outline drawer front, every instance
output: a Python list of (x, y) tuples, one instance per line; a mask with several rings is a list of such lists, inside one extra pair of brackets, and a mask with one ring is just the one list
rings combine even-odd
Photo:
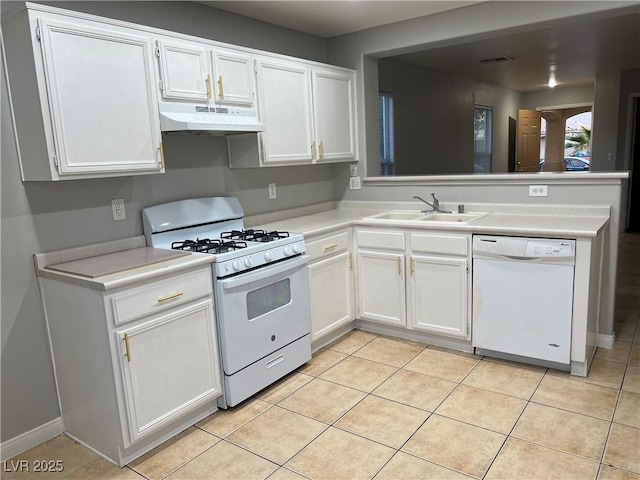
[(212, 282), (212, 269), (207, 266), (200, 269), (136, 287), (114, 294), (109, 297), (112, 312), (115, 324), (120, 324), (182, 304), (207, 295), (213, 295)]
[(470, 239), (469, 236), (451, 235), (411, 234), (411, 248), (412, 252), (419, 252), (443, 254), (458, 255), (468, 255)]
[(346, 231), (306, 242), (307, 255), (309, 256), (309, 261), (312, 262), (324, 257), (340, 253), (349, 250), (349, 233)]
[(405, 250), (405, 238), (403, 232), (374, 230), (357, 230), (357, 246), (362, 247), (399, 250)]

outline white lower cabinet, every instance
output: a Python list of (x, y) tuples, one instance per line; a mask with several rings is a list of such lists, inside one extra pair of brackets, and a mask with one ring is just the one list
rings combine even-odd
[(403, 232), (391, 230), (381, 230), (359, 229), (356, 234), (357, 260), (358, 310), (359, 318), (397, 326), (406, 326), (406, 292), (405, 269), (405, 236)]
[(442, 335), (470, 339), (469, 316), (469, 278), (468, 267), (469, 263), (466, 258), (444, 257), (424, 255), (412, 255), (410, 259), (410, 281), (409, 285), (410, 319), (410, 324), (412, 328)]
[(467, 340), (471, 339), (470, 318), (471, 277), (470, 266), (470, 247), (471, 235), (445, 232), (435, 232), (423, 233), (411, 232), (409, 236), (409, 289), (408, 296), (410, 328), (449, 337)]
[(220, 395), (221, 385), (217, 354), (216, 326), (213, 311), (213, 301), (211, 297), (193, 304), (116, 331), (116, 341), (121, 351), (120, 362), (131, 443), (161, 428), (185, 412)]
[(307, 240), (307, 252), (310, 258), (310, 262), (308, 266), (309, 276), (311, 316), (311, 336), (312, 342), (328, 338), (335, 332), (355, 319), (355, 306), (353, 257), (351, 249), (351, 236), (349, 230), (333, 234)]
[(470, 235), (445, 232), (422, 233), (392, 229), (362, 229), (356, 231), (357, 263), (358, 318), (366, 320), (463, 340), (470, 340)]
[(358, 293), (360, 318), (398, 326), (406, 326), (405, 301), (404, 255), (395, 253), (382, 252), (362, 250), (358, 250), (357, 260), (359, 267)]
[(69, 283), (63, 278), (39, 278), (49, 331), (64, 429), (67, 434), (122, 466), (218, 409), (217, 399), (222, 393), (216, 326), (213, 303), (212, 273), (209, 264), (179, 273), (106, 292), (99, 288)]

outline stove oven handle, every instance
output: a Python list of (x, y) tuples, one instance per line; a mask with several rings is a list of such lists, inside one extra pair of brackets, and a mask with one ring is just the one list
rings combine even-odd
[(289, 272), (307, 264), (309, 257), (306, 255), (301, 255), (288, 260), (288, 261), (255, 270), (245, 274), (241, 274), (231, 278), (220, 280), (224, 289), (232, 289), (256, 281), (268, 279)]

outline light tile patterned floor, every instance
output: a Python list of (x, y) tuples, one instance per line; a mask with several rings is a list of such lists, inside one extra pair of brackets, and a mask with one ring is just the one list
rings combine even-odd
[(615, 328), (618, 340), (613, 350), (598, 349), (589, 378), (571, 377), (566, 373), (470, 355), (355, 330), (315, 354), (311, 362), (238, 407), (216, 413), (120, 470), (65, 436), (58, 437), (13, 459), (64, 460), (65, 470), (58, 474), (20, 474), (4, 471), (1, 478), (149, 479), (301, 479), (305, 478), (384, 479), (538, 479), (595, 480), (640, 479), (640, 235), (626, 235), (620, 247), (620, 263)]

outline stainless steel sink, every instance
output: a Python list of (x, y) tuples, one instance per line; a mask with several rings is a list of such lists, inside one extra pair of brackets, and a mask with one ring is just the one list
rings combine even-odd
[(393, 210), (366, 217), (366, 219), (370, 220), (414, 221), (440, 223), (467, 223), (487, 215), (487, 212), (448, 213), (424, 213), (420, 211), (412, 210)]

